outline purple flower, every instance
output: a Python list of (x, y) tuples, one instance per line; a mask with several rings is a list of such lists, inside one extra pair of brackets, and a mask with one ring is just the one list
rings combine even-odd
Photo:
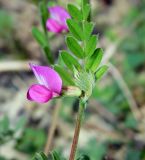
[(39, 83), (40, 84), (33, 84), (29, 89), (27, 93), (27, 99), (31, 101), (34, 101), (40, 103), (45, 103), (52, 99), (53, 98), (60, 95), (62, 88), (62, 80), (57, 72), (51, 68), (46, 66), (42, 66), (30, 64), (30, 66)]
[(49, 14), (50, 12), (50, 17), (47, 21), (46, 23), (46, 27), (48, 31), (56, 33), (60, 33), (64, 31), (68, 31), (68, 28), (66, 22), (67, 19), (71, 18), (67, 11), (62, 7), (58, 6), (56, 6), (48, 8)]

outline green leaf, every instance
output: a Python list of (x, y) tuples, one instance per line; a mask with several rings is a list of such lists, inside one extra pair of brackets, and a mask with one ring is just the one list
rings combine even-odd
[(79, 58), (83, 58), (84, 56), (83, 57), (84, 53), (81, 47), (75, 38), (69, 36), (69, 37), (66, 38), (66, 42), (68, 47), (73, 54), (77, 57)]
[(69, 85), (74, 85), (74, 83), (69, 73), (60, 66), (59, 65), (55, 65), (54, 68), (59, 74), (61, 77), (63, 81), (63, 83), (65, 83)]
[(84, 5), (82, 9), (83, 17), (84, 20), (87, 20), (90, 14), (91, 8), (90, 4), (85, 4), (87, 5)]
[(94, 72), (98, 69), (97, 68), (99, 65), (101, 61), (103, 56), (103, 52), (101, 48), (97, 48), (99, 49), (96, 49), (94, 53), (88, 60), (86, 65), (86, 69), (91, 70), (93, 72)]
[(82, 19), (82, 14), (80, 10), (74, 5), (72, 4), (68, 4), (68, 10), (72, 18), (77, 19), (75, 20), (81, 21)]
[(98, 40), (98, 36), (94, 35), (92, 35), (88, 41), (86, 45), (86, 49), (85, 50), (86, 56), (88, 56), (88, 57), (92, 55), (94, 52), (96, 48)]
[(52, 160), (61, 160), (61, 158), (57, 152), (56, 151), (52, 151), (51, 156), (52, 156)]
[(79, 23), (76, 21), (72, 19), (68, 19), (67, 22), (68, 27), (70, 31), (75, 38), (79, 40), (83, 40), (83, 34), (82, 29)]
[(90, 0), (81, 0), (82, 2), (82, 8), (86, 5), (90, 3)]
[(48, 160), (48, 159), (44, 153), (42, 152), (40, 153), (36, 153), (32, 160)]
[(49, 47), (48, 46), (44, 46), (43, 49), (47, 58), (47, 59), (50, 64), (54, 64), (54, 60)]
[(43, 1), (44, 2), (40, 2), (39, 5), (40, 13), (41, 17), (41, 21), (44, 31), (47, 32), (46, 27), (46, 22), (49, 16), (49, 14), (46, 3)]
[(84, 37), (87, 41), (89, 39), (93, 30), (94, 26), (94, 24), (86, 21), (83, 23), (84, 28), (83, 26), (84, 33)]
[(77, 60), (71, 55), (67, 52), (65, 51), (61, 51), (60, 55), (63, 61), (67, 67), (71, 70), (73, 70), (74, 67), (78, 69), (82, 68), (81, 67), (81, 66), (78, 61), (79, 60)]
[(108, 69), (108, 66), (104, 65), (105, 66), (101, 66), (97, 71), (96, 74), (96, 78), (97, 80), (101, 78)]
[(44, 47), (45, 46), (47, 45), (47, 42), (44, 34), (40, 31), (38, 31), (40, 30), (34, 27), (32, 29), (32, 34), (33, 36), (40, 45)]

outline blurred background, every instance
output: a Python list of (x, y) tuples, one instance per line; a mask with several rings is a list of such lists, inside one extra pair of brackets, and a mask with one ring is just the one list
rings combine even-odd
[[(109, 64), (109, 70), (102, 80), (97, 83), (87, 107), (86, 114), (81, 132), (79, 144), (79, 153), (85, 154), (90, 156), (91, 160), (145, 160), (145, 0), (91, 0), (92, 8), (92, 20), (95, 24), (94, 34), (99, 34), (100, 40), (98, 45), (104, 49), (104, 56), (103, 63)], [(35, 152), (43, 151), (47, 137), (47, 130), (49, 130), (53, 116), (54, 107), (55, 103), (52, 101), (46, 104), (42, 105), (30, 102), (26, 98), (26, 93), (29, 86), (36, 80), (29, 68), (28, 63), (33, 61), (39, 64), (48, 65), (45, 56), (30, 32), (33, 26), (40, 27), (40, 21), (39, 12), (36, 0), (0, 0), (0, 160), (26, 160), (31, 159)], [(69, 154), (71, 142), (74, 130), (75, 116), (77, 112), (78, 104), (75, 98), (64, 98), (61, 107), (51, 149), (55, 148), (66, 158)], [(53, 56), (57, 59), (59, 50), (66, 48), (64, 34), (56, 35), (50, 35), (50, 44)], [(68, 2), (80, 4), (80, 0), (55, 0), (50, 3), (54, 5), (56, 4), (65, 7)]]

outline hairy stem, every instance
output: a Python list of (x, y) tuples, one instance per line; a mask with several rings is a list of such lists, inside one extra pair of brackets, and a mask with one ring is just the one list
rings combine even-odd
[(70, 155), (69, 160), (74, 160), (75, 158), (77, 147), (79, 138), (80, 130), (83, 118), (85, 107), (86, 103), (85, 103), (80, 100), (79, 105), (79, 109), (77, 117), (75, 131), (72, 144)]
[(54, 135), (54, 134), (57, 124), (58, 117), (61, 105), (61, 100), (58, 100), (56, 105), (53, 107), (55, 107), (53, 115), (52, 123), (50, 129), (48, 130), (48, 134), (47, 138), (48, 136), (47, 140), (44, 150), (44, 152), (47, 156), (49, 154), (51, 147)]

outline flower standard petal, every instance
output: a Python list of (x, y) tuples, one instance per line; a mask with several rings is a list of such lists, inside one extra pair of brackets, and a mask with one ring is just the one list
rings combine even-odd
[(62, 80), (59, 75), (55, 70), (51, 68), (46, 66), (42, 66), (30, 64), (30, 66), (37, 79), (41, 85), (43, 85), (51, 91), (57, 94), (60, 94), (61, 93), (62, 85)]
[(36, 85), (32, 85), (29, 89), (27, 93), (27, 99), (31, 101), (34, 101), (40, 103), (45, 103), (49, 101), (52, 97), (52, 92), (44, 86), (43, 85), (35, 84)]
[(57, 22), (56, 20), (49, 18), (46, 23), (46, 27), (48, 31), (56, 33), (61, 33), (62, 31), (63, 30), (64, 30), (62, 25)]

